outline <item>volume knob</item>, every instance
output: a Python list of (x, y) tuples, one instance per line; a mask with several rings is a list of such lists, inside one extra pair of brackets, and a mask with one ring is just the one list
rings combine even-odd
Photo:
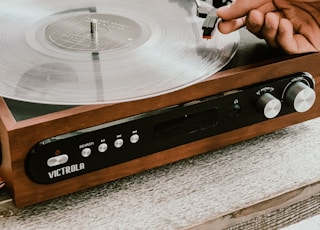
[(269, 119), (272, 118), (276, 117), (280, 112), (281, 110), (281, 104), (280, 100), (279, 100), (271, 94), (269, 93), (263, 93), (259, 98), (257, 102), (257, 107), (259, 111), (263, 113), (265, 117)]
[(294, 107), (294, 109), (298, 112), (305, 112), (309, 110), (313, 105), (315, 103), (316, 95), (314, 90), (304, 83), (299, 81), (300, 82), (296, 82), (288, 88), (285, 94), (285, 99), (288, 104)]

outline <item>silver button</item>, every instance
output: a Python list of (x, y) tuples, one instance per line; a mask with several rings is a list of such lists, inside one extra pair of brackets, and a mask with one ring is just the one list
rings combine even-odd
[(84, 158), (85, 156), (85, 158), (90, 156), (92, 151), (91, 150), (90, 148), (84, 148), (81, 152), (81, 154)]
[(130, 141), (133, 145), (134, 144), (138, 142), (140, 137), (139, 136), (138, 134), (134, 134), (130, 137)]
[(61, 155), (49, 158), (47, 161), (47, 165), (50, 167), (52, 167), (64, 164), (68, 161), (68, 155), (64, 154), (62, 155)]
[(124, 142), (123, 139), (118, 139), (114, 142), (114, 146), (117, 148), (118, 148), (122, 147)]
[(109, 146), (105, 143), (101, 143), (98, 147), (98, 151), (102, 153), (107, 151), (108, 147)]

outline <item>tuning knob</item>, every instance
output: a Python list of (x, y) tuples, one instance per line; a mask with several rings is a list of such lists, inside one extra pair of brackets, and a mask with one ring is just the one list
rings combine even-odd
[(276, 117), (280, 112), (281, 110), (281, 104), (280, 100), (279, 100), (271, 94), (269, 93), (263, 93), (259, 98), (257, 102), (257, 107), (259, 111), (263, 113), (265, 117), (269, 119), (272, 118)]
[(285, 100), (289, 105), (293, 106), (296, 111), (299, 112), (305, 112), (309, 110), (313, 105), (315, 103), (316, 95), (315, 91), (307, 85), (301, 81), (297, 81), (299, 82), (296, 82), (288, 88), (285, 94)]

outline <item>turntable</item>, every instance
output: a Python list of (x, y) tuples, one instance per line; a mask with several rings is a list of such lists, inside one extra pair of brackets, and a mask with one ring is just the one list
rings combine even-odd
[(319, 116), (319, 52), (300, 55), (287, 55), (271, 49), (263, 42), (244, 31), (223, 35), (216, 31), (212, 40), (201, 39), (203, 19), (197, 17), (194, 1), (150, 1), (138, 0), (131, 2), (116, 0), (79, 1), (75, 2), (22, 0), (4, 0), (0, 2), (1, 28), (0, 38), (1, 52), (0, 88), (2, 97), (0, 102), (1, 134), (1, 160), (0, 173), (17, 206), (22, 207), (57, 197), (114, 180), (146, 170), (271, 132)]

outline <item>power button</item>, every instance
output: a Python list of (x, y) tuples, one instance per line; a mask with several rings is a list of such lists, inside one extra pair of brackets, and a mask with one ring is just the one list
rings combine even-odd
[(62, 155), (61, 155), (49, 158), (47, 161), (47, 165), (50, 167), (52, 167), (64, 164), (68, 161), (68, 155), (64, 154)]

